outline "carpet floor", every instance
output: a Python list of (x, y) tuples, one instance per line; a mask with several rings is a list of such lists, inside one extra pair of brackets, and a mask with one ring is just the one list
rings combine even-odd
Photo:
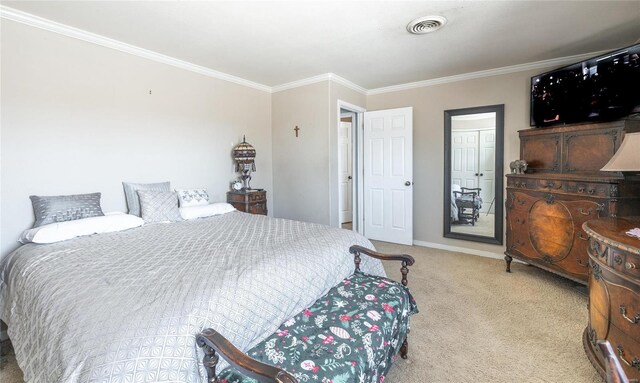
[[(587, 323), (587, 302), (586, 289), (572, 282), (536, 268), (513, 262), (511, 274), (504, 273), (504, 261), (414, 246), (405, 246), (376, 242), (379, 252), (406, 252), (414, 256), (416, 263), (409, 271), (409, 285), (421, 312), (412, 318), (412, 329), (409, 338), (409, 360), (400, 360), (391, 370), (385, 382), (477, 382), (586, 383), (602, 381), (587, 359), (581, 345), (581, 334)], [(23, 383), (22, 373), (11, 355), (8, 362), (0, 372), (0, 383)], [(384, 265), (391, 278), (399, 278), (399, 264), (391, 262)]]

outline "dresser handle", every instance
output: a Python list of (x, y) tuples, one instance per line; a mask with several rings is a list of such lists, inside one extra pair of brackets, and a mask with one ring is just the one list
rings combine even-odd
[(630, 367), (634, 367), (640, 370), (640, 360), (638, 360), (635, 356), (631, 362), (627, 361), (624, 357), (624, 350), (622, 346), (618, 345), (617, 347), (619, 359), (628, 366)]
[(636, 314), (633, 318), (631, 318), (626, 315), (627, 311), (625, 305), (620, 305), (620, 312), (624, 319), (633, 324), (636, 324), (640, 322), (640, 313)]
[(589, 237), (588, 236), (584, 236), (582, 233), (578, 233), (578, 235), (577, 235), (579, 239), (586, 241), (590, 240), (589, 239)]
[(579, 207), (578, 212), (583, 215), (590, 216), (592, 212), (592, 209), (590, 209), (586, 212), (585, 213), (584, 209), (580, 208)]
[(584, 193), (585, 191), (585, 187), (578, 187), (577, 191), (579, 192), (577, 193)]
[(593, 195), (595, 193), (595, 189), (589, 189), (588, 192), (588, 194)]
[(628, 270), (632, 270), (636, 269), (636, 265), (635, 264), (630, 262), (626, 262), (625, 264), (625, 268)]

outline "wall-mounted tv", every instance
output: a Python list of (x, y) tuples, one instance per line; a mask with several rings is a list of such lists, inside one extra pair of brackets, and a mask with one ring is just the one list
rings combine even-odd
[(640, 113), (640, 43), (613, 52), (532, 77), (531, 82), (531, 126), (542, 127), (561, 124), (567, 124), (594, 121), (610, 121), (635, 113)]

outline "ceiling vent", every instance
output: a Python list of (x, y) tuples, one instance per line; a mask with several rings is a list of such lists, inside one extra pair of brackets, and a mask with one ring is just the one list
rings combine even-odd
[(447, 21), (445, 17), (439, 16), (428, 16), (424, 17), (418, 18), (412, 21), (407, 25), (407, 29), (409, 33), (416, 34), (424, 34), (433, 32), (439, 29), (445, 25)]

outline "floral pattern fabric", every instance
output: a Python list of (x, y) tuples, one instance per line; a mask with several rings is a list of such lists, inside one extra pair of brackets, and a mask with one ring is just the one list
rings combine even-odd
[[(257, 360), (283, 369), (295, 376), (299, 382), (346, 383), (380, 383), (391, 366), (408, 332), (409, 316), (419, 312), (415, 301), (407, 288), (401, 284), (386, 278), (357, 272), (344, 280), (311, 306), (287, 321), (272, 335), (249, 351), (248, 355)], [(243, 376), (232, 368), (226, 368), (218, 377), (221, 383), (255, 383), (254, 379)]]

